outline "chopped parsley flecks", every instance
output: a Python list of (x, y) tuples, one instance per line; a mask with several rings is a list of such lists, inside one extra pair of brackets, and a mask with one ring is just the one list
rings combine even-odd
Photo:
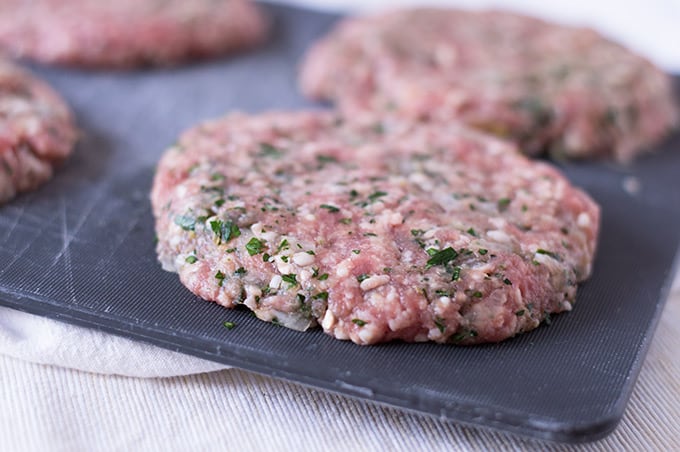
[(354, 199), (355, 198), (359, 196), (359, 192), (357, 190), (353, 189), (352, 189), (349, 194), (350, 194), (350, 198)]
[(435, 317), (434, 322), (436, 326), (442, 334), (446, 329), (446, 324), (444, 323), (444, 319), (443, 319), (439, 317)]
[(196, 218), (186, 215), (179, 215), (174, 218), (174, 223), (178, 226), (187, 231), (195, 231)]
[(474, 291), (471, 296), (477, 298), (481, 298), (483, 297), (483, 293), (479, 291)]
[(497, 204), (498, 210), (502, 212), (506, 210), (510, 204), (512, 199), (508, 198), (502, 198), (498, 200)]
[(338, 161), (335, 157), (327, 155), (317, 155), (316, 157), (318, 164), (334, 163), (338, 163)]
[(352, 219), (350, 218), (343, 218), (338, 221), (343, 224), (348, 225), (352, 223)]
[(237, 275), (243, 275), (247, 273), (247, 271), (244, 267), (240, 267), (234, 271), (234, 274)]
[(237, 325), (233, 322), (229, 321), (225, 321), (224, 323), (223, 321), (223, 325), (226, 329), (231, 330)]
[(289, 249), (289, 243), (287, 239), (283, 239), (280, 243), (277, 249), (277, 253), (278, 253), (283, 250), (288, 249)]
[(264, 253), (262, 256), (263, 263), (264, 262), (268, 262), (271, 256), (267, 253)]
[(508, 285), (512, 285), (511, 279), (510, 281), (508, 278), (504, 278), (503, 280), (504, 284)]
[(388, 195), (388, 193), (383, 191), (376, 191), (368, 196), (368, 199), (370, 203), (374, 202), (380, 198)]
[(277, 159), (283, 155), (283, 151), (276, 147), (270, 144), (266, 143), (260, 143), (260, 155), (266, 157)]
[(354, 249), (353, 248), (352, 253), (357, 254), (357, 255), (361, 253), (361, 250), (359, 249)]
[(210, 180), (213, 181), (221, 181), (225, 179), (225, 176), (221, 173), (213, 173), (212, 175), (211, 173)]
[(292, 287), (297, 285), (298, 284), (297, 279), (297, 275), (295, 274), (285, 274), (281, 276), (283, 281), (287, 283)]
[(328, 300), (328, 292), (324, 291), (323, 291), (312, 296), (313, 299), (318, 299), (326, 301)]
[(210, 226), (217, 239), (218, 245), (224, 242), (225, 243), (232, 239), (237, 237), (241, 235), (241, 231), (235, 223), (231, 221), (223, 221), (218, 219), (210, 221)]
[(220, 207), (225, 204), (225, 200), (222, 198), (218, 198), (214, 203), (216, 207)]
[(251, 257), (252, 256), (261, 253), (264, 246), (264, 242), (260, 240), (255, 237), (252, 237), (249, 241), (245, 246), (245, 247)]
[(523, 309), (521, 310), (519, 310), (515, 312), (515, 315), (519, 317), (523, 316), (525, 314), (525, 310)]
[(369, 278), (371, 276), (367, 274), (362, 274), (357, 276), (357, 281), (360, 283)]
[(328, 279), (329, 275), (328, 273), (325, 273), (318, 276), (318, 280), (323, 281)]
[(453, 268), (452, 277), (452, 281), (456, 281), (460, 278), (461, 270), (462, 270), (461, 267), (457, 266)]
[(543, 249), (538, 248), (536, 252), (538, 254), (546, 255), (554, 259), (559, 260), (559, 255), (556, 253)]
[[(445, 265), (456, 258), (458, 254), (453, 248), (449, 247), (444, 249), (433, 254), (430, 254), (431, 258), (427, 261), (426, 268), (429, 268), (436, 265)], [(429, 249), (428, 252), (429, 255)]]
[(353, 323), (360, 327), (363, 327), (367, 322), (361, 319), (357, 318), (353, 318), (352, 320), (352, 324)]
[(475, 237), (478, 237), (477, 233), (474, 228), (470, 227), (466, 232), (471, 235)]
[(226, 276), (222, 271), (218, 270), (215, 275), (215, 278), (218, 282), (218, 286), (222, 287), (225, 278)]
[(479, 249), (478, 252), (480, 255), (486, 255), (488, 252), (488, 250), (486, 249)]
[(189, 255), (185, 258), (185, 262), (189, 264), (193, 264), (198, 261), (198, 258), (194, 255)]
[(331, 213), (335, 213), (340, 212), (340, 209), (337, 207), (333, 205), (327, 204), (321, 204), (320, 207), (321, 208), (328, 210)]

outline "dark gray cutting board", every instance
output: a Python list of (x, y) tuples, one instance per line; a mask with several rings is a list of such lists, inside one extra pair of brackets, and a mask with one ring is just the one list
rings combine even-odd
[[(501, 344), (468, 348), (427, 344), (394, 343), (366, 348), (335, 340), (318, 331), (301, 333), (260, 322), (244, 311), (230, 311), (196, 298), (181, 286), (176, 275), (163, 272), (155, 259), (153, 226), (148, 197), (155, 162), (182, 130), (199, 121), (236, 109), (248, 111), (310, 107), (296, 89), (296, 66), (304, 50), (337, 19), (333, 16), (285, 7), (268, 6), (275, 30), (268, 44), (254, 53), (175, 69), (112, 73), (36, 67), (36, 71), (63, 93), (75, 110), (83, 135), (75, 153), (50, 184), (0, 208), (0, 304), (154, 343), (160, 346), (315, 387), (471, 424), (561, 441), (585, 441), (602, 437), (614, 428), (621, 417), (639, 371), (669, 289), (680, 238), (680, 136), (669, 141), (655, 154), (641, 159), (629, 168), (587, 163), (561, 165), (570, 179), (591, 193), (603, 208), (601, 241), (592, 279), (582, 286), (574, 312), (556, 317), (553, 324)], [(622, 190), (623, 179), (634, 175), (643, 187), (634, 197)], [(227, 319), (237, 325), (230, 331), (222, 325)]]

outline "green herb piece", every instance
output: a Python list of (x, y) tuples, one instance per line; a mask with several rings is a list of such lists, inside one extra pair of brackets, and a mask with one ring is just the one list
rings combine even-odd
[(352, 318), (352, 323), (353, 323), (360, 327), (363, 327), (367, 322), (358, 318), (354, 318), (353, 320)]
[(384, 267), (383, 270), (383, 272), (387, 274), (392, 272), (392, 268), (388, 267)]
[(282, 256), (280, 257), (283, 262), (288, 263), (289, 261), (289, 257), (287, 256)]
[(221, 181), (225, 179), (225, 177), (223, 174), (219, 173), (214, 173), (210, 176), (210, 180), (213, 181)]
[(415, 237), (421, 236), (425, 231), (421, 229), (411, 229), (411, 234)]
[(425, 251), (427, 252), (429, 256), (433, 256), (439, 252), (440, 251), (434, 248), (430, 248)]
[(371, 232), (367, 232), (367, 233), (362, 234), (367, 237), (377, 237), (377, 234)]
[(446, 324), (444, 323), (444, 319), (443, 319), (439, 317), (435, 317), (434, 323), (441, 333), (445, 333), (444, 332), (446, 329)]
[(338, 161), (335, 157), (326, 155), (317, 155), (316, 157), (317, 161), (321, 164), (330, 163), (338, 163)]
[(460, 278), (461, 270), (462, 270), (461, 267), (457, 266), (453, 268), (452, 279), (452, 281), (455, 281), (459, 279)]
[(344, 218), (339, 220), (339, 222), (343, 224), (348, 225), (352, 223), (352, 219), (350, 218)]
[(369, 278), (370, 276), (367, 274), (362, 274), (358, 276), (357, 275), (357, 279), (359, 283), (360, 283)]
[(324, 291), (317, 294), (311, 297), (314, 299), (318, 299), (326, 301), (328, 300), (328, 292)]
[(383, 191), (377, 191), (368, 196), (368, 200), (371, 202), (374, 202), (380, 198), (388, 195), (388, 193)]
[(185, 262), (189, 263), (190, 264), (194, 264), (199, 259), (194, 255), (190, 255), (186, 257)]
[(283, 239), (279, 245), (277, 249), (277, 253), (278, 253), (283, 250), (289, 248), (289, 243), (287, 239)]
[(231, 330), (237, 325), (233, 322), (229, 321), (225, 321), (223, 324), (224, 327), (229, 330)]
[(552, 323), (552, 318), (551, 313), (547, 313), (546, 311), (545, 315), (544, 322), (547, 326), (550, 326)]
[(426, 269), (436, 265), (445, 265), (456, 258), (458, 254), (453, 248), (448, 247), (431, 255), (431, 258), (427, 262)]
[(315, 252), (312, 250), (307, 250), (306, 253), (310, 255), (315, 255)]
[(480, 255), (486, 255), (488, 252), (488, 250), (486, 249), (479, 249), (478, 252)]
[(477, 237), (477, 234), (473, 227), (469, 228), (466, 232), (471, 235), (475, 237)]
[(543, 249), (539, 249), (535, 252), (538, 254), (547, 255), (552, 258), (558, 260), (559, 260), (559, 255), (556, 253)]
[(219, 220), (211, 220), (210, 225), (211, 229), (217, 238), (219, 244), (226, 242), (241, 235), (241, 232), (237, 225), (231, 221), (224, 221), (217, 219)]
[(218, 286), (222, 286), (226, 275), (222, 272), (218, 270), (216, 274), (215, 273), (215, 278), (218, 282)]
[(226, 253), (232, 253), (236, 252), (237, 249), (235, 248), (230, 248), (225, 250)]
[(497, 205), (499, 211), (505, 211), (508, 207), (511, 201), (511, 199), (509, 198), (502, 198), (498, 200)]
[(355, 198), (359, 196), (359, 194), (357, 190), (353, 189), (349, 192), (351, 198)]
[(264, 262), (268, 262), (271, 256), (267, 253), (264, 253), (262, 256), (263, 263)]
[(323, 281), (323, 280), (327, 280), (329, 276), (329, 274), (327, 273), (325, 273), (318, 276), (318, 280)]
[(185, 215), (179, 215), (174, 218), (174, 223), (179, 226), (184, 230), (190, 231), (194, 231), (196, 222), (195, 218)]
[(223, 198), (219, 198), (221, 199), (216, 200), (214, 204), (215, 204), (216, 207), (222, 207), (220, 206), (224, 205), (225, 201)]
[(482, 298), (483, 296), (482, 292), (478, 291), (476, 291), (472, 293), (472, 297), (478, 298)]
[(340, 209), (338, 207), (331, 205), (327, 204), (323, 204), (319, 206), (322, 207), (320, 208), (326, 209), (331, 213), (335, 213), (340, 212)]
[(506, 278), (503, 280), (504, 284), (508, 285), (512, 285), (511, 279), (510, 281), (508, 278)]
[(239, 275), (243, 275), (247, 273), (247, 271), (244, 267), (240, 267), (234, 271), (234, 274)]
[(270, 144), (266, 143), (260, 143), (260, 156), (270, 157), (276, 159), (280, 158), (283, 154), (283, 151)]
[(292, 286), (296, 286), (298, 283), (296, 277), (298, 276), (295, 274), (285, 274), (283, 275), (282, 276), (282, 280), (287, 283), (292, 287)]
[(525, 314), (525, 310), (521, 309), (523, 310), (519, 310), (515, 312), (515, 315), (519, 317), (523, 316)]
[(353, 249), (352, 252), (353, 253), (358, 255), (359, 253), (360, 255), (361, 250), (359, 249)]
[(249, 241), (245, 246), (245, 247), (248, 252), (250, 256), (252, 256), (261, 252), (264, 245), (263, 241), (260, 240), (255, 237), (252, 237)]

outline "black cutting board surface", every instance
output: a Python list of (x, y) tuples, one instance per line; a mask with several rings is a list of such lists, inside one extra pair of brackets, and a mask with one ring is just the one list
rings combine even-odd
[[(153, 222), (148, 198), (154, 167), (163, 150), (188, 126), (236, 109), (247, 112), (315, 107), (300, 95), (296, 85), (297, 65), (306, 48), (337, 20), (336, 16), (281, 6), (264, 6), (273, 19), (274, 30), (267, 45), (251, 53), (178, 68), (129, 72), (91, 72), (59, 68), (33, 67), (34, 71), (51, 83), (72, 104), (83, 136), (74, 154), (51, 183), (0, 208), (0, 304), (145, 341), (182, 352), (307, 385), (461, 422), (547, 439), (572, 442), (598, 439), (613, 430), (623, 414), (672, 282), (680, 237), (680, 135), (670, 139), (655, 152), (626, 167), (605, 163), (568, 163), (559, 165), (573, 182), (587, 190), (602, 206), (602, 230), (594, 274), (580, 289), (575, 311), (556, 317), (552, 324), (500, 344), (471, 347), (395, 343), (365, 347), (335, 340), (319, 331), (301, 333), (264, 323), (241, 310), (228, 310), (196, 298), (181, 285), (176, 275), (162, 271), (155, 258)], [(633, 195), (622, 188), (633, 179), (640, 186)], [(231, 331), (222, 325), (227, 320), (237, 324)]]

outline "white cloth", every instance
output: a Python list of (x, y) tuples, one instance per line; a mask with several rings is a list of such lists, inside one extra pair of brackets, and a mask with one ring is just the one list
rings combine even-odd
[[(214, 372), (223, 366), (148, 345), (0, 307), (0, 451), (193, 450), (320, 450), (471, 450), (539, 448), (543, 450), (568, 450), (572, 448), (525, 440), (504, 434), (462, 427), (458, 425), (313, 390), (234, 369)], [(621, 426), (606, 440), (586, 446), (586, 450), (680, 450), (680, 352), (680, 278), (676, 278), (676, 287), (665, 312)], [(680, 31), (680, 3), (673, 0), (638, 0), (626, 2), (579, 0), (552, 3), (538, 0), (441, 0), (429, 3), (480, 7), (493, 6), (509, 7), (568, 22), (591, 24), (649, 56), (668, 70), (680, 72)], [(298, 2), (333, 9), (370, 9), (417, 2), (413, 0), (294, 0)], [(133, 378), (129, 377), (172, 377), (168, 378)]]

